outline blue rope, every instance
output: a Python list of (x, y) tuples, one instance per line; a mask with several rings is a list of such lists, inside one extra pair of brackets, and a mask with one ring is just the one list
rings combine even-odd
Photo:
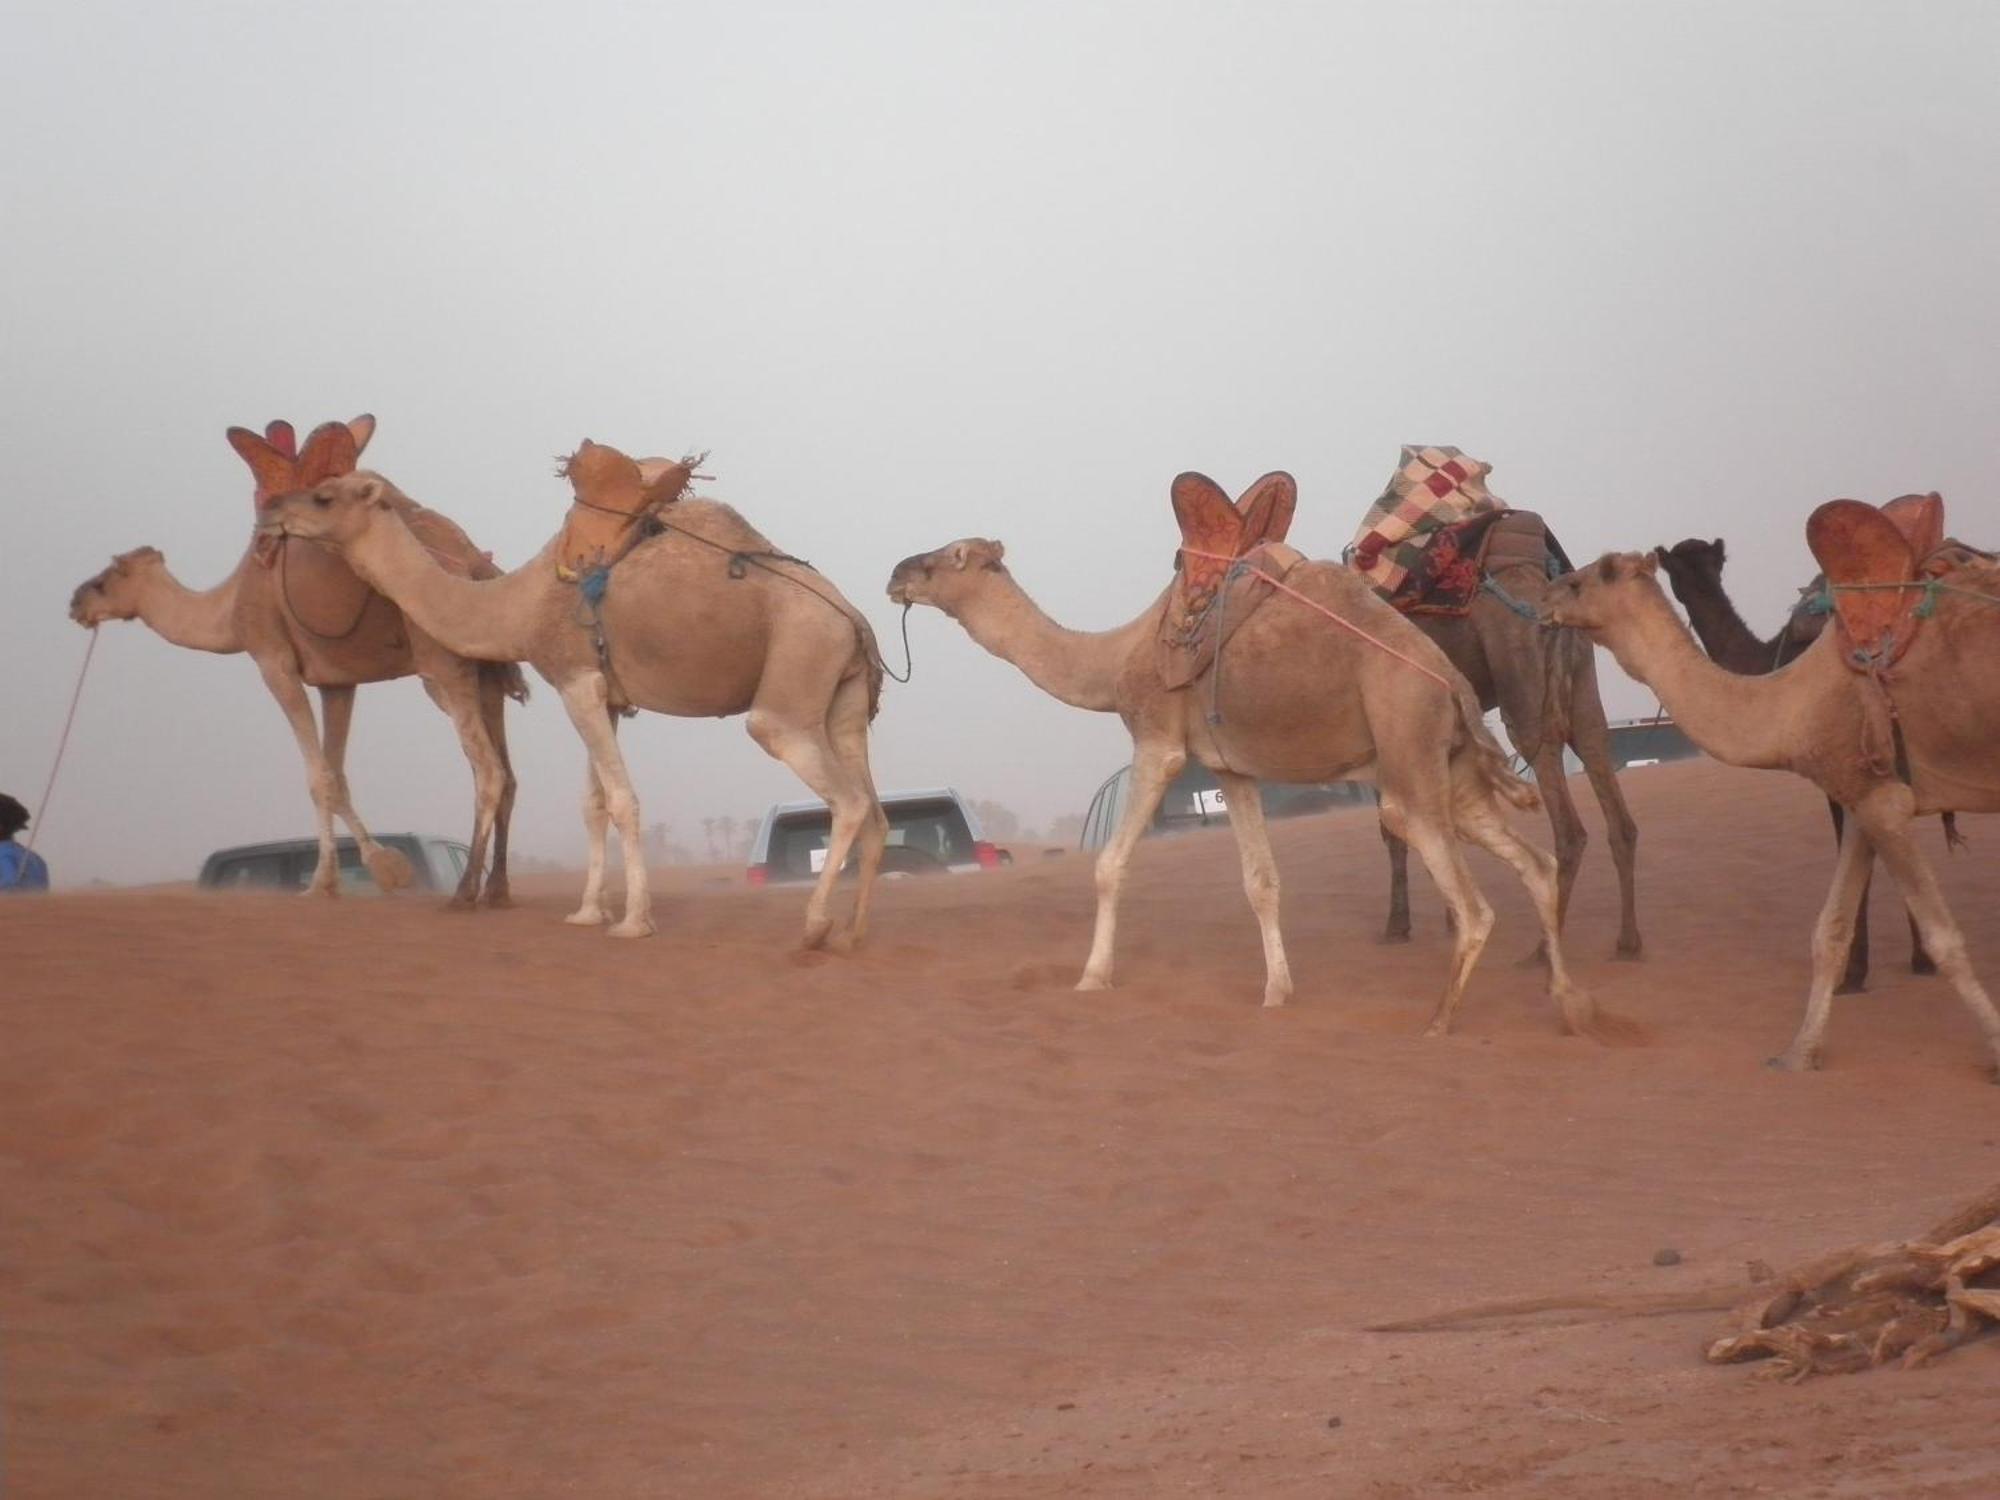
[(583, 599), (594, 611), (599, 608), (607, 591), (610, 578), (610, 567), (598, 563), (586, 569), (578, 578), (578, 589)]
[(1535, 608), (1512, 596), (1488, 574), (1482, 574), (1480, 589), (1489, 593), (1513, 612), (1528, 620), (1541, 624), (1541, 616)]

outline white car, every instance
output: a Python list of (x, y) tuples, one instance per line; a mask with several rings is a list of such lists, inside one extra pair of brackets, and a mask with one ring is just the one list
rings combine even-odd
[[(1011, 853), (986, 840), (970, 807), (953, 788), (942, 787), (886, 793), (880, 798), (890, 825), (881, 871), (887, 876), (974, 872), (1012, 863)], [(752, 886), (813, 880), (824, 870), (832, 817), (824, 801), (812, 799), (777, 804), (766, 812), (751, 848), (746, 877)]]

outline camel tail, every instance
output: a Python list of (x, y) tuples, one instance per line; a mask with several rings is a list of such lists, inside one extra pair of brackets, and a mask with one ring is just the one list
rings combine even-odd
[(885, 668), (877, 639), (869, 623), (856, 611), (850, 611), (850, 617), (855, 625), (868, 683), (868, 717), (871, 724), (879, 712), (885, 673)]
[(1522, 810), (1531, 810), (1540, 806), (1540, 798), (1532, 783), (1511, 769), (1508, 755), (1486, 727), (1483, 714), (1468, 684), (1461, 681), (1455, 688), (1461, 718), (1467, 734), (1474, 767), (1478, 776), (1493, 792), (1511, 805)]
[(481, 675), (490, 681), (496, 682), (507, 697), (518, 703), (525, 704), (529, 698), (529, 685), (519, 665), (515, 663), (501, 663), (488, 662), (479, 664)]

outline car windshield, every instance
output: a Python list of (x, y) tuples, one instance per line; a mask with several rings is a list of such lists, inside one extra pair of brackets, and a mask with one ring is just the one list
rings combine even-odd
[[(928, 858), (942, 865), (975, 863), (977, 854), (969, 825), (961, 809), (950, 797), (891, 801), (883, 806), (890, 823), (888, 846), (913, 851), (908, 857)], [(772, 828), (768, 863), (774, 872), (790, 876), (817, 875), (824, 863), (831, 825), (830, 813), (822, 808), (779, 815)]]

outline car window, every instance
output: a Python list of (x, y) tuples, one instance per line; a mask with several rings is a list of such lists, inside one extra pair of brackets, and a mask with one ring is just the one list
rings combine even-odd
[(767, 863), (774, 870), (793, 877), (817, 873), (830, 837), (831, 815), (825, 809), (781, 815), (773, 825)]
[(290, 868), (291, 862), (283, 852), (274, 851), (255, 855), (238, 856), (223, 861), (215, 871), (214, 885), (220, 888), (237, 889), (281, 889), (293, 887), (298, 879)]
[(948, 799), (930, 799), (916, 802), (897, 802), (884, 808), (890, 821), (889, 844), (921, 851), (946, 864), (971, 863), (977, 858), (969, 825), (959, 805)]

